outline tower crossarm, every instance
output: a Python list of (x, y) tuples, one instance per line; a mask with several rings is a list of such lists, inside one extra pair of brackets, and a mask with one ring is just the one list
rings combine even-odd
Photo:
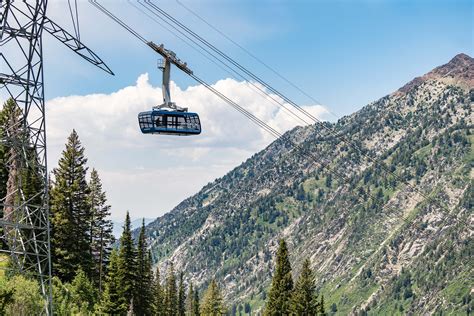
[(43, 27), (45, 31), (46, 31), (76, 53), (92, 64), (112, 75), (115, 75), (112, 71), (99, 56), (86, 46), (80, 41), (75, 37), (49, 18), (45, 16), (44, 21)]

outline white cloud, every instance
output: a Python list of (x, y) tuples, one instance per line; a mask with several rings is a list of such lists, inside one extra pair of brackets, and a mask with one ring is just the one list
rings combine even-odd
[[(134, 86), (129, 86), (111, 94), (96, 94), (55, 98), (47, 102), (47, 112), (49, 156), (50, 166), (54, 167), (64, 146), (65, 140), (73, 128), (78, 132), (86, 151), (90, 166), (95, 166), (101, 175), (114, 211), (114, 215), (119, 216), (127, 209), (131, 210), (134, 217), (144, 216), (149, 217), (159, 216), (215, 178), (220, 176), (272, 141), (272, 137), (214, 95), (201, 85), (191, 86), (183, 90), (172, 82), (171, 87), (172, 100), (181, 106), (188, 107), (190, 111), (199, 113), (203, 131), (199, 136), (183, 137), (142, 135), (138, 127), (137, 114), (162, 102), (161, 87), (154, 87), (149, 83), (147, 74), (142, 74)], [(249, 83), (226, 79), (213, 84), (215, 88), (278, 130), (283, 132), (297, 125), (296, 121), (275, 104), (269, 102), (249, 88)], [(307, 110), (319, 117), (325, 113), (324, 107), (318, 106), (307, 106)]]

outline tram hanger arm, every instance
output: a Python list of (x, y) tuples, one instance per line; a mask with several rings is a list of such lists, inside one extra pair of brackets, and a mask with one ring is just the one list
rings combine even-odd
[(111, 70), (99, 56), (86, 46), (78, 39), (72, 35), (63, 28), (49, 18), (45, 16), (43, 24), (44, 30), (45, 30), (73, 51), (93, 65), (112, 75), (114, 75), (113, 71)]
[(184, 62), (177, 58), (175, 53), (172, 51), (165, 48), (163, 44), (159, 45), (155, 44), (155, 43), (151, 41), (147, 43), (147, 45), (162, 56), (171, 63), (173, 64), (188, 75), (192, 75), (193, 71), (187, 67), (187, 63)]

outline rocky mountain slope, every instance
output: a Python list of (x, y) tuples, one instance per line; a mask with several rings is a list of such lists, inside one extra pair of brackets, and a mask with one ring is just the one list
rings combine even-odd
[[(461, 53), (448, 63), (409, 83), (397, 91), (332, 124), (295, 128), (227, 174), (204, 187), (200, 192), (182, 202), (170, 212), (146, 226), (155, 261), (164, 268), (169, 261), (173, 261), (177, 270), (183, 270), (196, 285), (203, 287), (214, 276), (224, 288), (227, 301), (231, 304), (250, 303), (255, 311), (262, 307), (269, 286), (278, 239), (284, 237), (288, 241), (295, 275), (305, 257), (309, 257), (317, 274), (318, 288), (325, 296), (328, 308), (335, 314), (428, 314), (440, 311), (462, 313), (473, 306), (472, 295), (474, 291), (473, 236), (474, 232), (473, 151), (474, 59)], [(300, 145), (295, 147), (288, 143), (288, 139)]]

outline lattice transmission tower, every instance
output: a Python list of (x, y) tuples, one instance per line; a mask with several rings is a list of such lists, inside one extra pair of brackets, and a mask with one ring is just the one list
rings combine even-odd
[(0, 264), (9, 271), (38, 277), (42, 294), (45, 299), (45, 314), (52, 314), (50, 230), (48, 200), (48, 184), (43, 62), (43, 46), (42, 35), (45, 30), (89, 62), (109, 73), (114, 74), (97, 55), (80, 42), (77, 36), (73, 36), (46, 16), (47, 0), (0, 0), (0, 101), (9, 102), (10, 108), (1, 128), (0, 143), (3, 147), (5, 159), (0, 165), (6, 177), (6, 188), (1, 188), (0, 210), (3, 214), (0, 218), (1, 253)]

